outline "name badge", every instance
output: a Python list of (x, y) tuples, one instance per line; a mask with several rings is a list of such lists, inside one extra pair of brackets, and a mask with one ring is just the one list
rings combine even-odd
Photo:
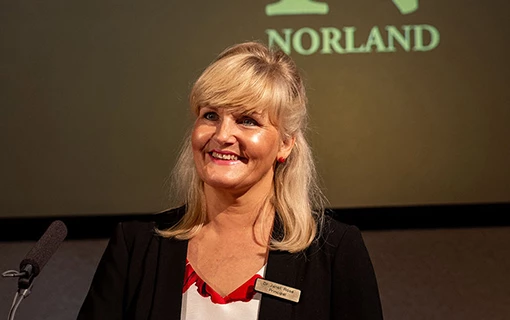
[(257, 278), (255, 284), (255, 288), (254, 286), (255, 291), (262, 293), (267, 294), (295, 302), (299, 302), (301, 290), (273, 282), (267, 280), (262, 278)]

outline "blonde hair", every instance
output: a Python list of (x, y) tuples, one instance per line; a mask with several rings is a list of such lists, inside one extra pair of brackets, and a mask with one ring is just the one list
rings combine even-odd
[[(274, 187), (274, 194), (270, 200), (275, 209), (282, 228), (277, 239), (271, 238), (270, 249), (297, 252), (306, 249), (318, 234), (322, 223), (325, 199), (318, 186), (314, 160), (305, 136), (307, 125), (307, 100), (304, 85), (296, 65), (291, 58), (280, 50), (271, 49), (258, 42), (246, 42), (226, 49), (208, 66), (195, 83), (190, 93), (190, 106), (193, 113), (197, 116), (202, 106), (216, 106), (230, 108), (241, 108), (245, 111), (256, 110), (267, 110), (272, 123), (276, 126), (283, 140), (295, 138), (295, 143), (289, 156), (283, 164), (275, 162)], [(206, 222), (205, 201), (203, 190), (203, 183), (197, 174), (192, 156), (191, 139), (188, 137), (183, 146), (173, 172), (173, 180), (177, 198), (181, 205), (186, 204), (186, 213), (177, 225), (166, 230), (158, 230), (159, 234), (165, 237), (174, 237), (182, 240), (192, 238)]]

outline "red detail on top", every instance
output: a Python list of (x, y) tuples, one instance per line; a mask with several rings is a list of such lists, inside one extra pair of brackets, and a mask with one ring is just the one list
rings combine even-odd
[(196, 284), (198, 293), (203, 297), (210, 297), (212, 302), (218, 304), (225, 304), (236, 301), (248, 302), (253, 298), (256, 293), (254, 287), (256, 279), (263, 277), (257, 273), (242, 285), (228, 295), (223, 297), (218, 293), (215, 290), (202, 280), (194, 270), (190, 263), (186, 259), (186, 265), (184, 283), (182, 293), (184, 293), (194, 284)]

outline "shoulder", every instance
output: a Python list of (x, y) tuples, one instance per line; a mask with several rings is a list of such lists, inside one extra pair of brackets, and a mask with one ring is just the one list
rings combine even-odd
[(319, 250), (333, 253), (342, 250), (342, 251), (357, 250), (364, 247), (363, 239), (361, 232), (357, 226), (344, 223), (336, 220), (330, 216), (325, 215), (322, 223), (319, 227), (317, 236), (312, 246)]
[(328, 215), (325, 215), (319, 232), (318, 233), (318, 239), (321, 240), (340, 241), (346, 237), (351, 237), (355, 235), (361, 233), (357, 226), (341, 222)]
[(318, 256), (323, 258), (321, 262), (326, 261), (330, 263), (331, 289), (331, 318), (360, 319), (383, 319), (381, 305), (376, 277), (369, 253), (363, 239), (362, 234), (358, 227), (336, 221), (329, 216), (325, 221), (323, 231), (319, 239), (319, 252)]
[(123, 221), (118, 224), (116, 232), (122, 233), (125, 238), (126, 242), (131, 242), (128, 240), (155, 235), (154, 228), (161, 229), (169, 228), (177, 224), (184, 215), (185, 211), (185, 206), (171, 209), (165, 211), (149, 215), (145, 217), (134, 220), (129, 220)]

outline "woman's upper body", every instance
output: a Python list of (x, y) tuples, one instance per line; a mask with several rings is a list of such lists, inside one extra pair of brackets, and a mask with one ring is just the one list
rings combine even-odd
[[(260, 314), (255, 307), (251, 318), (269, 319), (273, 316), (280, 318), (280, 311), (272, 315), (268, 312), (277, 306), (287, 310), (286, 316), (327, 318), (331, 315), (347, 317), (351, 311), (362, 320), (380, 312), (374, 274), (358, 230), (324, 219), (324, 198), (318, 185), (311, 149), (306, 140), (307, 100), (303, 82), (297, 67), (288, 55), (255, 42), (247, 42), (227, 48), (207, 67), (194, 84), (190, 96), (190, 106), (195, 119), (191, 135), (185, 140), (174, 171), (174, 188), (184, 212), (169, 224), (154, 224), (157, 238), (143, 225), (129, 224), (121, 228), (99, 267), (93, 290), (106, 299), (121, 299), (106, 297), (123, 291), (110, 289), (127, 287), (127, 294), (122, 294), (122, 303), (112, 303), (121, 317), (158, 318), (163, 306), (178, 305), (180, 310), (171, 310), (172, 317), (180, 313), (182, 297), (176, 294), (181, 291), (186, 261), (198, 278), (212, 288), (219, 297), (227, 297), (266, 265), (266, 279), (303, 290), (303, 300), (294, 305), (265, 296), (260, 303)], [(97, 299), (87, 298), (83, 312), (92, 307)], [(111, 288), (100, 288), (102, 281), (106, 284), (113, 281)], [(205, 319), (212, 316), (204, 309), (200, 311)]]
[[(264, 279), (302, 291), (298, 303), (262, 293), (258, 318), (267, 320), (314, 319), (377, 320), (382, 319), (382, 314), (377, 284), (370, 259), (358, 228), (326, 218), (322, 236), (314, 241), (305, 251), (294, 253), (276, 250), (269, 252)], [(154, 227), (167, 227), (175, 224), (184, 213), (183, 207), (151, 217), (151, 222), (128, 222), (119, 224), (105, 251), (93, 280), (90, 290), (81, 309), (78, 320), (102, 319), (147, 319), (156, 320), (181, 319), (181, 311), (188, 245), (188, 240), (165, 239), (154, 233)], [(276, 219), (272, 237), (281, 238), (281, 223)], [(202, 319), (213, 319), (212, 315)], [(192, 286), (190, 290), (200, 289)]]

